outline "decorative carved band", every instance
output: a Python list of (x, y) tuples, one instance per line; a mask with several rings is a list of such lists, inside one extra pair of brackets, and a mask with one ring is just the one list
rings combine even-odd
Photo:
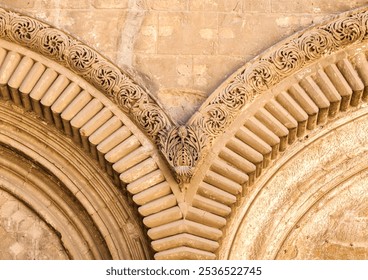
[[(187, 186), (191, 188), (184, 196), (168, 180), (169, 174), (158, 165), (159, 160), (151, 152), (151, 145), (143, 145), (127, 124), (101, 105), (99, 100), (72, 82), (68, 92), (80, 96), (77, 103), (71, 103), (59, 111), (53, 106), (64, 88), (60, 89), (67, 76), (56, 79), (57, 73), (51, 69), (45, 71), (44, 81), (53, 75), (60, 91), (52, 90), (52, 97), (45, 98), (27, 93), (27, 105), (62, 130), (90, 153), (113, 178), (126, 187), (144, 220), (157, 259), (188, 258), (214, 259), (229, 215), (261, 174), (287, 147), (320, 124), (327, 124), (329, 117), (333, 118), (339, 111), (343, 112), (368, 99), (368, 67), (366, 49), (353, 46), (355, 56), (337, 60), (333, 53), (366, 40), (368, 9), (342, 15), (329, 23), (308, 30), (283, 42), (241, 69), (218, 90), (208, 100), (186, 125), (175, 126), (147, 93), (129, 77), (93, 50), (65, 34), (33, 19), (0, 9), (0, 37), (28, 47), (69, 68), (101, 90), (117, 104), (157, 145), (177, 176), (182, 187)], [(287, 77), (293, 78), (297, 71), (329, 54), (333, 54), (328, 60), (339, 62), (322, 65), (307, 77), (301, 78), (296, 82), (292, 79), (288, 89), (282, 92), (273, 92), (273, 99), (260, 100), (261, 108), (254, 108), (252, 117), (238, 122), (226, 144), (207, 156), (209, 160), (194, 177), (196, 165), (217, 138), (221, 137), (227, 127), (236, 121), (238, 116), (254, 98)], [(1, 69), (14, 69), (20, 62), (23, 67), (33, 67), (23, 54), (3, 50), (4, 65), (12, 65)], [(12, 98), (15, 103), (21, 103), (18, 88), (12, 88), (9, 75), (0, 88), (0, 94), (13, 94)], [(66, 111), (72, 111), (77, 114), (62, 114)], [(35, 69), (43, 66), (36, 62)], [(96, 119), (102, 122), (97, 126)], [(193, 175), (192, 183), (187, 184)], [(67, 110), (71, 106), (74, 110)]]
[(2, 9), (0, 9), (0, 37), (9, 41), (17, 43), (33, 50), (65, 66), (95, 86), (118, 104), (122, 110), (126, 113), (156, 142), (159, 130), (164, 130), (172, 125), (170, 120), (160, 107), (146, 91), (118, 68), (94, 50), (79, 41), (59, 30), (32, 18)]
[(204, 148), (209, 149), (213, 143), (235, 119), (244, 107), (252, 101), (255, 97), (307, 65), (314, 62), (323, 56), (333, 53), (349, 45), (367, 40), (368, 12), (366, 8), (345, 14), (326, 24), (312, 28), (279, 44), (274, 48), (249, 63), (234, 76), (225, 82), (221, 88), (214, 92), (201, 108), (189, 121), (185, 126), (177, 127), (173, 123), (148, 92), (132, 80), (129, 76), (88, 46), (59, 30), (37, 20), (12, 12), (0, 8), (0, 37), (27, 47), (48, 57), (67, 67), (102, 91), (120, 107), (158, 146), (180, 182), (185, 182), (190, 180), (203, 153)]
[[(180, 181), (188, 180), (191, 176), (192, 170), (200, 156), (200, 151), (202, 147), (202, 133), (191, 133), (197, 128), (188, 128), (189, 138), (182, 142), (183, 148), (181, 154), (172, 152), (177, 146), (170, 147), (172, 138), (183, 138), (179, 135), (172, 134), (183, 130), (173, 126), (172, 122), (162, 109), (148, 93), (128, 76), (94, 50), (67, 34), (35, 19), (12, 12), (0, 8), (0, 38), (25, 46), (63, 65), (82, 77), (103, 92), (119, 106), (156, 144), (161, 143), (162, 152)], [(176, 156), (184, 157), (184, 152), (189, 159), (184, 161)], [(162, 132), (171, 133), (169, 135)]]
[(343, 14), (329, 23), (312, 28), (296, 35), (274, 47), (269, 51), (258, 57), (238, 71), (236, 75), (230, 78), (216, 91), (212, 94), (196, 115), (191, 118), (189, 124), (201, 127), (210, 143), (206, 144), (206, 148), (210, 147), (214, 140), (223, 133), (245, 106), (251, 102), (255, 97), (278, 83), (285, 78), (295, 73), (307, 65), (312, 63), (322, 57), (342, 49), (352, 44), (360, 43), (366, 40), (368, 36), (368, 13), (367, 8)]

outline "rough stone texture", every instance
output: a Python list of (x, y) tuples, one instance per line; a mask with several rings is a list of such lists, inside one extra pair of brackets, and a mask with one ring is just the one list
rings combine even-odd
[[(182, 1), (152, 0), (86, 0), (80, 1), (70, 0), (66, 1), (54, 0), (49, 1), (39, 0), (17, 1), (4, 0), (1, 5), (43, 20), (76, 36), (105, 55), (120, 66), (135, 69), (141, 77), (146, 77), (147, 86), (167, 108), (171, 106), (170, 100), (176, 99), (179, 103), (186, 103), (189, 93), (193, 93), (194, 106), (198, 107), (203, 100), (197, 98), (199, 91), (201, 96), (207, 96), (220, 85), (223, 80), (241, 65), (274, 44), (291, 34), (323, 19), (329, 15), (338, 13), (362, 6), (367, 1), (334, 1), (324, 0), (320, 1), (308, 0), (293, 1), (287, 0), (189, 0)], [(173, 117), (183, 123), (190, 115), (191, 111), (178, 113), (172, 112)]]
[[(368, 119), (366, 115), (358, 119), (351, 121), (329, 133), (316, 136), (312, 142), (305, 142), (305, 148), (295, 153), (283, 155), (290, 160), (278, 162), (270, 173), (264, 175), (266, 181), (259, 183), (258, 195), (247, 200), (241, 208), (243, 215), (239, 213), (235, 219), (239, 227), (232, 228), (232, 232), (237, 232), (229, 253), (230, 259), (366, 259), (368, 253), (366, 239), (367, 230), (366, 226), (367, 214), (367, 131), (366, 127)], [(227, 238), (231, 239), (231, 233)]]
[(299, 222), (297, 226), (290, 234), (284, 245), (280, 249), (278, 259), (367, 259), (368, 255), (368, 249), (367, 236), (368, 232), (367, 215), (368, 211), (367, 196), (367, 172), (362, 172), (346, 181), (315, 205)]
[(43, 221), (25, 205), (14, 197), (1, 190), (0, 191), (0, 258), (10, 260), (44, 260), (69, 259), (65, 252), (56, 233)]

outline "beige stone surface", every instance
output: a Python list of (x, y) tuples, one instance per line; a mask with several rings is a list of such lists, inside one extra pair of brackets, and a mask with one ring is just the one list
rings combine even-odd
[(315, 204), (309, 212), (299, 220), (297, 224), (288, 236), (283, 245), (279, 250), (278, 259), (322, 259), (326, 260), (333, 259), (368, 259), (368, 240), (367, 242), (368, 229), (367, 225), (368, 215), (367, 180), (368, 173), (365, 171), (356, 174), (341, 184)]
[[(295, 1), (287, 0), (196, 0), (174, 1), (160, 0), (85, 0), (81, 1), (73, 0), (64, 1), (54, 0), (47, 1), (41, 0), (15, 1), (4, 0), (0, 5), (34, 16), (68, 32), (95, 48), (123, 68), (135, 69), (132, 74), (142, 76), (149, 89), (166, 107), (170, 107), (172, 98), (165, 99), (171, 91), (172, 96), (182, 103), (186, 102), (188, 93), (193, 92), (194, 101), (199, 90), (204, 97), (208, 95), (223, 82), (228, 75), (244, 63), (289, 35), (323, 19), (329, 15), (338, 13), (362, 6), (367, 1), (334, 1), (324, 0), (320, 1), (308, 0)], [(173, 117), (182, 122), (189, 118), (191, 110), (184, 114), (172, 112)], [(202, 101), (196, 100), (195, 108), (200, 105)]]
[(61, 244), (60, 240), (56, 233), (42, 220), (23, 203), (11, 195), (4, 191), (0, 190), (0, 258), (8, 260), (56, 260), (69, 259), (64, 249)]
[(353, 120), (347, 117), (338, 128), (330, 132), (311, 135), (312, 140), (305, 139), (305, 147), (300, 150), (296, 147), (284, 155), (284, 159), (276, 163), (274, 167), (266, 173), (256, 189), (251, 191), (233, 222), (232, 232), (237, 232), (235, 239), (231, 242), (232, 234), (226, 237), (225, 243), (230, 250), (222, 253), (233, 259), (365, 259), (368, 253), (366, 241), (367, 197), (367, 132), (366, 125), (368, 120), (367, 115)]
[[(89, 1), (91, 0), (87, 0), (85, 1), (91, 4), (91, 6), (92, 6), (97, 9), (124, 9), (128, 8), (129, 0), (95, 0)], [(75, 2), (75, 0), (71, 0), (69, 1)]]
[[(82, 39), (131, 73), (138, 82), (142, 81), (164, 106), (162, 111), (147, 95), (146, 90), (134, 90), (137, 85), (130, 81), (122, 86), (115, 83), (124, 75), (99, 56), (91, 59), (91, 65), (79, 68), (69, 65), (74, 74), (58, 65), (73, 57), (70, 45), (59, 51), (56, 63), (13, 44), (19, 43), (8, 23), (4, 33), (12, 42), (0, 41), (9, 52), (3, 51), (4, 61), (0, 70), (1, 82), (0, 93), (5, 105), (23, 107), (57, 127), (88, 153), (115, 184), (123, 187), (124, 194), (137, 203), (153, 244), (159, 245), (154, 257), (158, 259), (181, 258), (209, 259), (222, 258), (300, 258), (363, 258), (367, 255), (363, 239), (365, 215), (365, 191), (367, 152), (366, 117), (359, 119), (358, 115), (366, 113), (366, 106), (360, 102), (361, 95), (366, 97), (367, 74), (366, 44), (359, 35), (352, 47), (341, 35), (331, 41), (326, 51), (303, 44), (302, 39), (315, 40), (313, 30), (292, 39), (299, 47), (286, 43), (276, 46), (248, 68), (244, 75), (233, 76), (185, 127), (185, 122), (216, 87), (238, 67), (279, 40), (332, 13), (329, 6), (299, 12), (299, 3), (268, 1), (131, 1), (120, 3), (113, 1), (82, 1), (73, 7), (72, 1), (44, 3), (38, 0), (23, 12), (33, 13), (49, 22), (53, 21), (63, 29)], [(47, 65), (46, 72), (30, 86), (30, 95), (10, 86), (9, 81), (23, 54)], [(128, 246), (137, 257), (142, 253), (140, 236), (124, 215), (123, 224), (117, 223), (102, 231), (108, 245), (115, 242), (106, 232), (129, 234)], [(343, 98), (342, 106), (329, 112), (330, 102), (313, 80), (319, 67), (327, 76), (323, 83), (330, 83)], [(60, 74), (69, 76), (65, 81), (79, 82), (81, 92), (66, 99), (56, 90), (59, 86), (55, 79)], [(94, 219), (105, 211), (103, 207), (95, 212), (96, 199), (84, 197), (89, 191), (75, 196), (91, 204), (88, 211)], [(359, 20), (357, 34), (365, 29), (365, 14), (360, 13), (344, 19), (344, 23)], [(105, 134), (108, 118), (121, 117), (121, 123)], [(340, 34), (339, 21), (325, 26), (329, 35)], [(30, 48), (45, 55), (43, 41), (38, 38)], [(292, 7), (290, 14), (282, 11), (281, 2)], [(50, 94), (55, 105), (41, 102)], [(172, 123), (163, 115), (165, 110), (176, 120)], [(111, 220), (108, 211), (98, 224)], [(113, 258), (132, 257), (118, 252)], [(339, 2), (335, 10), (345, 9), (346, 5)], [(339, 119), (335, 122), (329, 120), (336, 112)], [(119, 106), (107, 99), (106, 95), (112, 96)], [(327, 39), (320, 27), (320, 40)], [(240, 214), (229, 216), (239, 206)], [(80, 48), (88, 53), (89, 47), (80, 44)], [(87, 251), (73, 246), (77, 253)], [(21, 247), (17, 245), (12, 250), (17, 253)], [(304, 239), (311, 244), (305, 249)], [(26, 71), (20, 65), (16, 71)], [(50, 27), (41, 31), (53, 32)], [(91, 77), (84, 73), (91, 69)], [(60, 103), (63, 109), (55, 110)], [(20, 116), (26, 120), (27, 113)]]

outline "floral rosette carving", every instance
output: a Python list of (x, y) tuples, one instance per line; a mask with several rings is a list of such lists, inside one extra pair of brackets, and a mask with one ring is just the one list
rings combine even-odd
[(124, 75), (123, 81), (120, 82), (119, 88), (118, 92), (114, 93), (114, 98), (117, 104), (119, 104), (124, 111), (126, 112), (130, 112), (135, 105), (142, 97), (145, 94), (139, 86), (133, 83)]
[(247, 83), (254, 91), (259, 92), (266, 90), (271, 86), (278, 82), (278, 77), (276, 73), (274, 65), (268, 61), (264, 60), (261, 60), (256, 62), (246, 70), (243, 74)]
[(159, 145), (163, 154), (175, 172), (179, 183), (188, 183), (194, 172), (194, 169), (197, 163), (200, 158), (201, 152), (207, 142), (204, 134), (200, 127), (196, 126), (180, 126), (178, 127), (174, 127), (164, 132), (159, 134)]
[(165, 130), (170, 123), (170, 122), (166, 115), (164, 115), (162, 109), (157, 105), (148, 101), (147, 98), (141, 98), (135, 105), (132, 109), (131, 112), (135, 120), (146, 132), (153, 140), (158, 141), (157, 136), (159, 132)]
[(105, 91), (109, 93), (111, 93), (113, 88), (119, 84), (119, 80), (121, 75), (122, 75), (119, 69), (104, 61), (101, 61), (94, 64), (92, 64), (92, 70), (89, 74), (91, 77), (92, 82), (96, 87)]
[(51, 57), (60, 61), (64, 61), (64, 56), (65, 50), (69, 47), (71, 43), (67, 35), (60, 31), (52, 28), (42, 29), (39, 33), (37, 47), (39, 52), (47, 56)]
[(363, 40), (367, 39), (368, 35), (368, 11), (363, 13), (358, 14), (358, 17), (362, 23), (362, 25), (364, 28), (365, 33), (363, 37)]
[(3, 9), (0, 9), (0, 36), (2, 37), (7, 36), (8, 31), (7, 29), (9, 25), (10, 19), (9, 13)]
[(344, 46), (360, 40), (362, 39), (365, 34), (365, 26), (362, 25), (360, 20), (356, 16), (354, 17), (342, 18), (328, 25), (324, 29), (329, 32), (330, 32), (334, 39), (334, 44), (338, 47)]
[(229, 109), (233, 110), (237, 110), (243, 107), (246, 103), (250, 102), (253, 98), (253, 91), (247, 87), (247, 85), (241, 75), (238, 75), (234, 80), (234, 81), (227, 86), (212, 103), (215, 104), (222, 104), (226, 105)]
[(274, 53), (271, 58), (271, 62), (275, 65), (275, 68), (278, 74), (282, 77), (288, 75), (301, 68), (304, 63), (305, 59), (305, 55), (303, 51), (292, 43), (290, 44), (285, 44)]
[(333, 43), (332, 45), (333, 38), (331, 34), (322, 29), (318, 29), (318, 30), (310, 32), (311, 33), (303, 34), (298, 40), (298, 44), (300, 49), (302, 49), (305, 54), (307, 60), (314, 60), (319, 58), (325, 54), (327, 54), (333, 51)]
[(202, 127), (206, 134), (207, 138), (210, 142), (218, 136), (223, 133), (224, 129), (231, 123), (233, 119), (232, 117), (231, 110), (228, 109), (226, 105), (222, 104), (215, 104), (208, 106), (204, 112), (202, 112), (202, 117), (197, 120), (196, 124), (201, 127)]
[(79, 44), (75, 44), (65, 51), (65, 53), (69, 67), (75, 71), (76, 72), (81, 74), (85, 74), (89, 72), (91, 72), (91, 66), (95, 63), (97, 62), (97, 56), (96, 52), (92, 49), (84, 45)]
[(8, 35), (15, 41), (23, 45), (32, 46), (32, 45), (37, 39), (38, 34), (37, 33), (42, 29), (48, 27), (48, 26), (43, 24), (28, 17), (24, 16), (14, 16), (17, 14), (12, 14), (14, 15), (10, 21), (11, 31)]

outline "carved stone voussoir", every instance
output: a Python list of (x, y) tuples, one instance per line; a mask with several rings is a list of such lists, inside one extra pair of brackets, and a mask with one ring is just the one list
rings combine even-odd
[(327, 23), (316, 26), (295, 35), (275, 46), (243, 67), (233, 76), (226, 81), (221, 88), (215, 91), (197, 113), (184, 126), (175, 126), (168, 116), (155, 100), (145, 89), (132, 80), (130, 76), (94, 50), (64, 32), (32, 18), (2, 9), (0, 9), (0, 38), (22, 45), (59, 63), (86, 80), (100, 90), (121, 108), (148, 136), (157, 145), (180, 182), (189, 181), (195, 171), (196, 166), (203, 154), (203, 150), (211, 148), (215, 140), (223, 135), (225, 131), (237, 118), (241, 111), (259, 95), (273, 87), (281, 81), (324, 56), (338, 51), (351, 45), (360, 43), (367, 39), (368, 21), (368, 14), (367, 7), (340, 15)]
[(207, 99), (206, 106), (201, 107), (200, 113), (192, 117), (191, 123), (200, 124), (202, 125), (207, 138), (212, 142), (218, 137), (223, 134), (226, 127), (234, 121), (245, 105), (250, 103), (254, 98), (309, 64), (314, 62), (324, 56), (340, 50), (352, 44), (360, 43), (367, 39), (368, 17), (367, 7), (359, 10), (343, 14), (325, 24), (313, 27), (290, 38), (282, 42), (260, 56), (256, 58), (238, 71), (236, 75), (231, 77), (216, 91)]
[[(0, 9), (0, 37), (32, 49), (37, 52), (60, 63), (88, 81), (118, 104), (124, 112), (128, 113), (151, 139), (156, 142), (158, 130), (165, 128), (171, 123), (168, 117), (144, 89), (134, 82), (129, 76), (103, 57), (93, 49), (61, 31), (35, 19), (2, 9)], [(140, 99), (144, 99), (146, 104), (135, 108), (134, 113), (131, 112), (133, 105)], [(154, 113), (147, 113), (148, 108), (154, 108)], [(154, 124), (152, 124), (152, 114), (154, 114)]]

